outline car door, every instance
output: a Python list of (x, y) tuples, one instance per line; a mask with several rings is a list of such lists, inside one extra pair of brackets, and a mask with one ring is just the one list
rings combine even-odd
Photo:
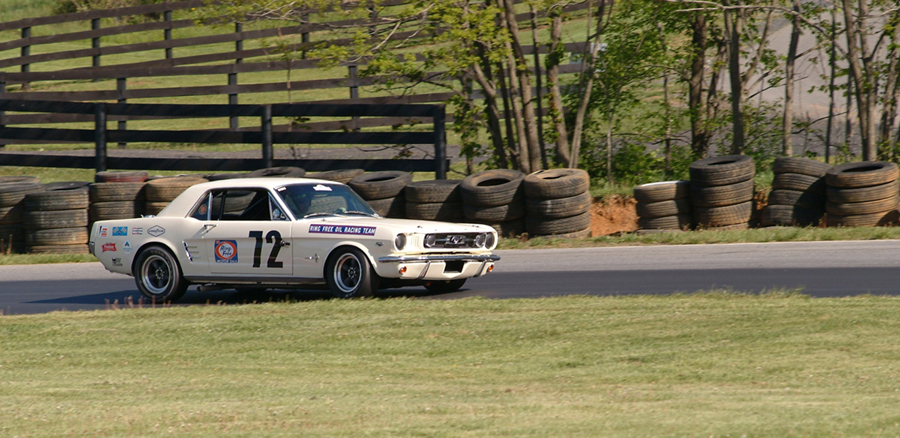
[(203, 222), (202, 239), (209, 255), (207, 259), (211, 273), (240, 277), (288, 277), (292, 275), (292, 257), (289, 245), (291, 241), (291, 222), (281, 213), (276, 202), (266, 189), (227, 189), (213, 192), (210, 205), (210, 220)]

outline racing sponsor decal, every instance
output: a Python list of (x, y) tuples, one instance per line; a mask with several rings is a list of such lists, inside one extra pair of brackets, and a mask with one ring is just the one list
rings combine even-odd
[(141, 227), (132, 227), (132, 235), (143, 235), (143, 228)]
[(119, 226), (115, 226), (113, 227), (112, 228), (112, 236), (127, 236), (128, 234), (128, 227)]
[(102, 252), (113, 251), (113, 252), (117, 251), (116, 244), (117, 243), (106, 243), (102, 245)]
[(147, 230), (147, 233), (152, 236), (157, 237), (161, 236), (161, 235), (165, 234), (166, 230), (162, 227), (158, 225), (155, 225)]
[(99, 231), (100, 237), (108, 237), (108, 227), (106, 226), (101, 226)]
[(236, 240), (215, 240), (215, 263), (238, 263), (237, 243)]
[(122, 249), (123, 253), (127, 254), (131, 254), (133, 250), (133, 248), (129, 241), (126, 241), (123, 246)]
[(118, 266), (121, 267), (122, 265), (122, 263), (121, 258), (112, 258), (112, 263), (114, 266)]
[(374, 236), (377, 227), (350, 226), (340, 225), (329, 225), (321, 224), (319, 225), (309, 225), (309, 233), (326, 234), (359, 235)]

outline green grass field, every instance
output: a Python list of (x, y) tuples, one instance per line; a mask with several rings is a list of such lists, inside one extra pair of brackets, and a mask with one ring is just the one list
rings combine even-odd
[(0, 317), (0, 436), (423, 436), (746, 437), (893, 436), (900, 434), (900, 298), (809, 299), (789, 290), (759, 296), (720, 292), (664, 297), (577, 297), (519, 300), (468, 299), (447, 301), (410, 299), (335, 301), (76, 312)]

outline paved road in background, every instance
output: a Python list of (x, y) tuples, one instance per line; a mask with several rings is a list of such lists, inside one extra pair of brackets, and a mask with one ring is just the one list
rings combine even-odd
[[(897, 295), (900, 289), (900, 241), (818, 242), (630, 247), (498, 251), (502, 258), (495, 272), (482, 278), (469, 280), (463, 289), (452, 294), (432, 295), (422, 288), (406, 288), (386, 292), (386, 296), (412, 296), (431, 299), (453, 299), (472, 296), (495, 298), (537, 297), (578, 294), (603, 295), (662, 294), (722, 288), (756, 292), (778, 288), (803, 288), (805, 293), (817, 297), (849, 296), (869, 293)], [(98, 263), (52, 265), (0, 266), (0, 310), (6, 314), (42, 313), (51, 311), (101, 309), (141, 298), (132, 278), (108, 272)], [(243, 294), (230, 290), (198, 293), (193, 286), (178, 305), (235, 304), (287, 299), (320, 299), (329, 297), (324, 291), (278, 292)]]

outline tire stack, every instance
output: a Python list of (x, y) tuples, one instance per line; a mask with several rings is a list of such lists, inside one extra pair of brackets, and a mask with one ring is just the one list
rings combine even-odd
[(208, 180), (199, 176), (191, 175), (184, 176), (165, 177), (149, 180), (144, 187), (145, 201), (142, 214), (147, 215), (155, 215), (162, 211), (166, 206), (186, 189), (196, 184), (207, 182)]
[(352, 178), (347, 184), (366, 201), (378, 213), (382, 216), (392, 218), (404, 218), (406, 213), (406, 205), (404, 193), (404, 189), (412, 180), (412, 176), (409, 172), (397, 171), (382, 171), (362, 174)]
[(0, 178), (0, 254), (15, 253), (24, 253), (26, 245), (24, 227), (24, 199), (26, 195), (45, 191), (45, 187), (39, 182), (38, 178), (29, 176), (7, 176)]
[(460, 193), (462, 201), (464, 215), (467, 220), (492, 226), (501, 237), (512, 237), (520, 235), (525, 232), (525, 208), (523, 184), (525, 176), (522, 172), (516, 170), (502, 169), (494, 169), (481, 172), (467, 176), (460, 184)]
[(840, 165), (828, 170), (825, 176), (826, 188), (826, 198), (827, 226), (832, 227), (842, 226), (849, 227), (867, 227), (887, 225), (898, 221), (898, 203), (900, 199), (898, 192), (898, 168), (896, 164), (888, 162), (859, 162)]
[(574, 169), (551, 169), (534, 172), (526, 176), (523, 181), (525, 197), (525, 226), (529, 236), (548, 236), (572, 238), (589, 237), (591, 233), (591, 221), (590, 208), (592, 204), (589, 175), (584, 170)]
[(811, 159), (796, 157), (782, 157), (776, 159), (773, 165), (774, 178), (771, 191), (768, 197), (767, 205), (762, 212), (760, 220), (762, 226), (816, 226), (824, 216), (826, 199), (825, 192), (825, 174), (832, 166)]
[(48, 185), (46, 191), (28, 194), (24, 200), (25, 213), (24, 220), (26, 231), (27, 253), (89, 254), (88, 241), (88, 214), (89, 200), (88, 183), (73, 182)]
[(462, 180), (425, 180), (409, 183), (404, 190), (406, 202), (406, 217), (410, 219), (432, 220), (448, 222), (461, 222), (465, 220), (459, 187)]
[(90, 224), (100, 220), (112, 220), (139, 217), (143, 209), (143, 187), (148, 177), (148, 173), (143, 171), (106, 171), (95, 174), (95, 183), (89, 187), (90, 204), (89, 213)]
[(308, 178), (325, 180), (338, 182), (346, 184), (355, 177), (364, 174), (364, 169), (337, 169), (337, 170), (309, 173), (305, 176)]
[(732, 230), (749, 228), (755, 212), (753, 198), (755, 193), (754, 188), (755, 164), (751, 157), (740, 155), (731, 155), (727, 156), (712, 157), (696, 161), (689, 166), (691, 182), (690, 195), (692, 215), (697, 228), (712, 230)]
[(304, 177), (306, 173), (304, 169), (297, 167), (284, 166), (282, 167), (274, 167), (255, 170), (245, 174), (242, 176), (248, 178), (267, 177), (298, 178)]
[(636, 209), (638, 216), (639, 234), (644, 234), (664, 232), (678, 232), (691, 229), (693, 220), (691, 212), (690, 192), (691, 182), (687, 180), (680, 180), (676, 181), (666, 181), (639, 185), (634, 188), (634, 197), (637, 202)]

